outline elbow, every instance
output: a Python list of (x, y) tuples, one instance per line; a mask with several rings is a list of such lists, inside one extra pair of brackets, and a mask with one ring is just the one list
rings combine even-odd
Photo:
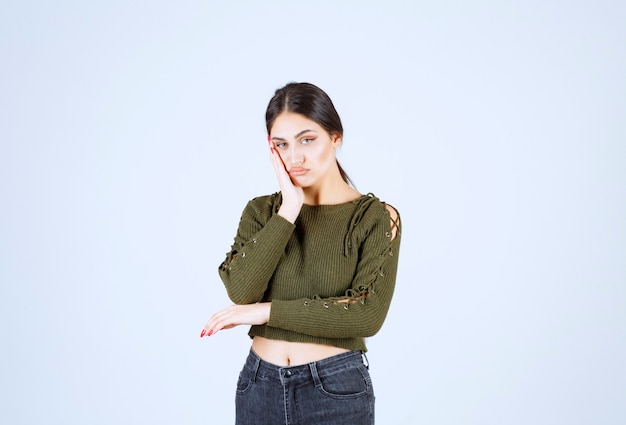
[(376, 317), (370, 313), (373, 313), (365, 309), (360, 309), (357, 315), (352, 317), (351, 320), (346, 320), (345, 323), (348, 324), (348, 329), (352, 329), (351, 336), (355, 337), (368, 338), (377, 334), (381, 329), (383, 324), (384, 318)]
[(385, 320), (387, 313), (387, 308), (382, 309), (363, 309), (361, 312), (362, 314), (362, 318), (360, 322), (362, 324), (361, 328), (362, 336), (367, 338), (375, 335), (381, 330)]
[(262, 301), (262, 294), (260, 295), (252, 293), (227, 291), (229, 297), (232, 302), (237, 305), (242, 305), (253, 304)]
[(264, 293), (249, 287), (242, 286), (239, 279), (233, 279), (230, 274), (225, 271), (220, 271), (220, 276), (225, 286), (228, 297), (234, 304), (239, 305), (252, 304), (261, 301)]
[(363, 327), (362, 332), (362, 336), (366, 338), (372, 337), (378, 333), (381, 330), (382, 326), (382, 322), (377, 322), (375, 323), (370, 323)]

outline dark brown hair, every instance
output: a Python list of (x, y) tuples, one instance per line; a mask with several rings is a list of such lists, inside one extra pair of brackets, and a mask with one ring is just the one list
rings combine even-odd
[[(343, 138), (343, 129), (341, 120), (329, 96), (322, 90), (313, 84), (307, 83), (297, 83), (293, 82), (277, 90), (266, 108), (266, 125), (268, 136), (277, 117), (284, 112), (288, 112), (300, 114), (315, 122), (331, 135), (335, 134)], [(337, 160), (338, 168), (342, 178), (345, 182), (354, 187), (353, 183)]]

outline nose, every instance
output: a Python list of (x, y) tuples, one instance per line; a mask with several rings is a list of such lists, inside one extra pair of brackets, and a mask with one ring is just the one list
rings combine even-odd
[(298, 144), (295, 143), (291, 145), (290, 154), (290, 161), (292, 165), (302, 165), (304, 162), (304, 153), (298, 145)]

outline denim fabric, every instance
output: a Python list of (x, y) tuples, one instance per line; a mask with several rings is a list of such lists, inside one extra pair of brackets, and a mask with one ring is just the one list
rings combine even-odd
[(364, 355), (359, 351), (351, 351), (305, 365), (282, 367), (267, 362), (261, 359), (251, 350), (237, 382), (236, 397), (236, 425), (323, 425), (327, 424), (338, 425), (374, 425), (374, 396), (372, 384), (368, 369), (364, 362)]

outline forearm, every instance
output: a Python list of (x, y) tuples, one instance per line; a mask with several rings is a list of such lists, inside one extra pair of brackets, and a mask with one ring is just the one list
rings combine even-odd
[(381, 299), (376, 295), (372, 295), (362, 303), (359, 301), (351, 303), (341, 302), (329, 302), (321, 300), (312, 300), (304, 299), (289, 301), (273, 300), (268, 325), (309, 335), (328, 338), (342, 338), (369, 337), (375, 335), (381, 328), (387, 314), (389, 305), (387, 301)]
[(347, 292), (346, 296), (329, 298), (312, 297), (293, 300), (273, 300), (268, 326), (276, 327), (319, 337), (336, 338), (368, 337), (377, 333), (383, 325), (391, 303), (395, 286), (397, 260), (393, 259), (388, 262), (384, 272), (378, 271), (371, 281), (367, 281), (360, 279), (355, 282), (355, 287)]
[(286, 245), (294, 229), (294, 225), (279, 215), (274, 215), (260, 230), (246, 239), (239, 238), (228, 254), (226, 260), (220, 265), (219, 273), (231, 300), (236, 304), (251, 304), (261, 300), (267, 288), (268, 283), (284, 251)]

